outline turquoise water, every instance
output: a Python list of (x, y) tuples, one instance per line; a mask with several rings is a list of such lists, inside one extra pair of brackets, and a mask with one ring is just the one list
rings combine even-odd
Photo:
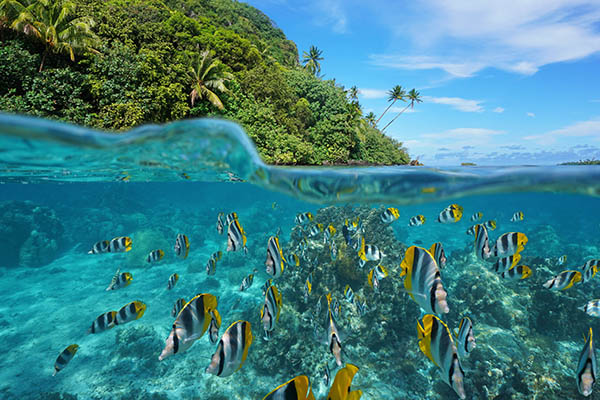
[[(460, 357), (467, 399), (580, 399), (575, 376), (584, 334), (598, 327), (598, 320), (577, 308), (600, 296), (598, 276), (564, 291), (550, 291), (541, 285), (563, 270), (578, 268), (588, 260), (600, 258), (600, 167), (536, 167), (431, 169), (403, 167), (317, 170), (267, 167), (261, 163), (244, 133), (233, 124), (216, 121), (185, 121), (162, 127), (145, 127), (118, 137), (45, 121), (0, 115), (0, 216), (2, 223), (0, 234), (0, 340), (4, 348), (0, 373), (0, 397), (4, 399), (30, 398), (129, 399), (260, 399), (280, 384), (298, 375), (308, 375), (317, 399), (326, 398), (328, 390), (322, 375), (326, 364), (333, 378), (338, 368), (327, 344), (319, 338), (327, 329), (327, 313), (315, 314), (317, 299), (330, 292), (342, 307), (336, 323), (342, 335), (343, 361), (360, 367), (351, 388), (363, 390), (363, 399), (453, 399), (459, 397), (443, 380), (439, 369), (419, 350), (416, 321), (424, 315), (405, 291), (400, 265), (407, 248), (442, 242), (448, 261), (441, 274), (450, 312), (441, 316), (450, 329), (457, 328), (462, 316), (470, 316), (477, 345), (468, 356)], [(158, 361), (174, 320), (170, 313), (177, 298), (191, 299), (197, 292), (216, 295), (222, 320), (219, 336), (236, 320), (250, 321), (254, 338), (242, 368), (225, 379), (204, 372), (217, 346), (205, 335), (186, 351)], [(533, 276), (516, 282), (503, 279), (474, 254), (473, 237), (466, 234), (474, 212), (483, 212), (483, 221), (495, 220), (498, 228), (489, 232), (491, 245), (503, 232), (520, 231), (529, 237), (519, 264), (531, 267)], [(282, 295), (283, 306), (271, 340), (265, 340), (259, 312), (265, 300), (261, 289), (266, 279), (267, 240), (278, 231), (283, 254), (298, 252), (301, 264), (289, 266), (273, 282)], [(341, 231), (345, 221), (361, 218), (366, 243), (377, 245), (384, 254), (382, 263), (389, 273), (376, 293), (366, 280), (376, 261), (359, 268), (357, 252), (346, 245)], [(142, 318), (97, 334), (85, 333), (98, 315), (119, 308), (137, 299), (148, 306)], [(338, 257), (333, 260), (320, 232), (300, 255), (301, 230), (295, 222), (296, 214), (311, 211), (315, 223), (334, 226)], [(216, 232), (217, 214), (235, 212), (246, 234), (248, 253), (227, 251), (226, 235)], [(96, 242), (119, 236), (132, 237), (132, 250), (124, 253), (86, 254)], [(464, 207), (463, 219), (450, 225), (437, 223), (438, 214), (452, 202)], [(67, 366), (53, 377), (54, 363), (61, 350), (74, 343), (81, 347)], [(119, 290), (105, 291), (117, 269), (133, 274), (132, 284)], [(191, 247), (185, 260), (176, 258), (173, 249), (178, 232), (187, 235)], [(346, 284), (369, 308), (363, 316), (343, 297)], [(400, 218), (386, 226), (379, 217), (386, 207), (398, 207)], [(213, 276), (204, 269), (213, 252), (223, 251)], [(149, 251), (162, 248), (166, 256), (155, 265), (145, 262)], [(240, 293), (240, 283), (256, 269), (253, 286)], [(304, 283), (309, 273), (313, 274), (312, 293), (304, 301)], [(427, 219), (423, 226), (407, 226), (410, 218), (421, 213)], [(168, 278), (175, 272), (180, 276), (173, 290), (166, 290)], [(509, 222), (516, 210), (524, 213), (524, 221)], [(559, 266), (558, 257), (567, 255), (566, 263)]]

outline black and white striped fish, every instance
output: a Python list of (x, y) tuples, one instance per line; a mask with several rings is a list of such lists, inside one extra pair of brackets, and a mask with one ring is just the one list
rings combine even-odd
[(553, 290), (566, 290), (572, 287), (576, 283), (582, 281), (582, 275), (580, 271), (571, 270), (567, 270), (560, 273), (554, 277), (543, 284), (545, 288)]
[(388, 276), (388, 271), (381, 265), (379, 265), (370, 270), (367, 277), (369, 286), (371, 286), (375, 292), (379, 292), (380, 281)]
[(579, 307), (580, 310), (585, 312), (589, 315), (595, 317), (599, 317), (600, 319), (600, 299), (595, 299), (588, 302), (583, 306)]
[(471, 217), (470, 221), (472, 221), (472, 222), (481, 220), (483, 216), (483, 213), (481, 212), (475, 212)]
[(179, 275), (176, 273), (174, 273), (169, 277), (167, 285), (167, 290), (170, 290), (174, 288), (179, 278)]
[(228, 226), (229, 226), (232, 221), (237, 220), (238, 220), (238, 216), (236, 212), (230, 212), (226, 217), (225, 223), (227, 227)]
[(355, 296), (353, 291), (351, 287), (347, 284), (344, 290), (344, 295), (347, 301), (352, 304), (355, 304)]
[(491, 255), (491, 251), (489, 247), (489, 242), (487, 230), (485, 226), (481, 224), (477, 224), (475, 227), (475, 250), (476, 254), (479, 259), (484, 260), (488, 259)]
[(114, 275), (109, 286), (104, 290), (108, 291), (115, 290), (128, 286), (132, 281), (132, 275), (128, 272), (121, 273), (119, 268)]
[(405, 276), (404, 283), (404, 287), (416, 303), (428, 313), (443, 314), (450, 312), (446, 301), (447, 295), (442, 283), (439, 269), (435, 260), (431, 254), (426, 249), (415, 246), (410, 246), (407, 250), (401, 264), (402, 271), (400, 277)]
[(116, 237), (111, 240), (109, 244), (109, 252), (127, 252), (131, 250), (132, 248), (132, 241), (130, 237)]
[(189, 241), (186, 235), (182, 234), (177, 234), (175, 243), (174, 250), (176, 257), (180, 258), (181, 259), (186, 259), (189, 253)]
[(532, 275), (532, 270), (528, 266), (524, 265), (518, 265), (510, 268), (509, 270), (502, 273), (500, 275), (503, 279), (520, 280), (525, 279)]
[(527, 235), (519, 232), (509, 232), (505, 233), (498, 238), (492, 249), (492, 252), (495, 257), (507, 257), (520, 252), (523, 250), (528, 241)]
[(330, 224), (330, 225), (327, 226), (324, 231), (324, 243), (327, 243), (332, 239), (336, 232), (336, 230), (334, 226)]
[(247, 357), (248, 351), (251, 345), (253, 339), (250, 322), (241, 320), (233, 323), (226, 331), (221, 338), (216, 350), (211, 359), (211, 362), (204, 372), (222, 377), (226, 377), (231, 375), (242, 367)]
[(117, 313), (115, 317), (115, 325), (121, 325), (138, 319), (143, 316), (147, 307), (145, 303), (136, 300), (129, 303), (121, 308)]
[(177, 316), (168, 337), (164, 348), (158, 359), (161, 361), (167, 357), (185, 351), (198, 339), (204, 334), (209, 327), (212, 318), (210, 312), (217, 309), (217, 300), (214, 295), (204, 293), (196, 296), (186, 303)]
[(265, 261), (266, 273), (274, 277), (278, 277), (282, 275), (284, 271), (285, 265), (287, 262), (283, 255), (280, 245), (279, 240), (277, 236), (272, 236), (268, 238), (267, 249), (267, 257)]
[(439, 268), (442, 269), (446, 266), (446, 262), (447, 260), (443, 246), (441, 242), (437, 242), (433, 244), (429, 250), (430, 254), (434, 257)]
[(396, 208), (391, 207), (389, 208), (388, 208), (382, 213), (380, 217), (381, 221), (385, 224), (389, 224), (398, 219), (399, 217), (399, 210)]
[(507, 257), (499, 258), (495, 263), (493, 267), (494, 271), (498, 274), (502, 274), (507, 271), (513, 267), (517, 265), (521, 258), (521, 254), (517, 253)]
[(597, 378), (597, 364), (595, 354), (595, 347), (593, 339), (593, 332), (590, 326), (588, 337), (586, 338), (586, 342), (580, 354), (576, 372), (576, 379), (579, 392), (586, 397), (592, 394), (593, 386)]
[(100, 241), (94, 244), (92, 248), (88, 253), (89, 254), (97, 254), (106, 253), (110, 252), (110, 242), (107, 240), (103, 240), (105, 241)]
[(600, 267), (600, 260), (597, 259), (587, 260), (586, 263), (581, 267), (582, 273), (582, 283), (586, 283), (594, 277), (598, 271)]
[(155, 263), (161, 261), (164, 256), (164, 251), (160, 249), (156, 249), (158, 250), (154, 250), (149, 253), (146, 259), (146, 262), (151, 263)]
[(243, 229), (237, 219), (235, 219), (228, 224), (228, 228), (227, 237), (228, 237), (227, 244), (227, 252), (233, 251), (235, 252), (241, 249), (247, 254), (246, 242), (247, 240)]
[(177, 316), (181, 310), (185, 305), (186, 304), (186, 300), (183, 298), (179, 298), (174, 304), (174, 305), (171, 312), (172, 317), (177, 317)]
[(441, 211), (438, 217), (437, 221), (444, 224), (459, 222), (462, 217), (463, 213), (463, 209), (460, 205), (453, 204)]
[(256, 268), (252, 274), (250, 274), (243, 279), (239, 289), (240, 291), (244, 291), (251, 287), (253, 283), (254, 274), (256, 273)]
[(303, 225), (307, 223), (308, 222), (313, 220), (313, 214), (310, 212), (304, 212), (306, 213), (301, 213), (296, 215), (295, 219), (295, 223), (299, 225)]
[(485, 225), (487, 229), (489, 229), (493, 231), (496, 229), (497, 225), (496, 221), (494, 220), (489, 220), (483, 223), (483, 225)]
[(466, 356), (476, 347), (476, 343), (475, 338), (473, 334), (473, 325), (471, 319), (468, 317), (463, 317), (459, 323), (458, 332), (455, 336), (456, 338), (458, 354), (462, 357)]
[(71, 344), (60, 353), (55, 362), (54, 366), (54, 370), (53, 377), (60, 371), (69, 363), (76, 353), (80, 347), (76, 344)]
[(433, 314), (428, 314), (423, 317), (421, 323), (417, 322), (419, 343), (419, 347), (424, 354), (436, 365), (442, 370), (442, 377), (445, 382), (454, 389), (460, 399), (465, 399), (464, 380), (465, 375), (460, 363), (456, 347), (449, 329), (443, 321)]
[(216, 227), (217, 231), (219, 234), (223, 234), (224, 230), (224, 223), (223, 219), (224, 213), (219, 213), (217, 217)]
[(419, 226), (424, 224), (426, 220), (426, 218), (422, 215), (418, 215), (410, 218), (409, 222), (409, 226)]
[(514, 213), (510, 220), (512, 222), (522, 221), (524, 219), (524, 215), (522, 211), (518, 211)]
[(211, 319), (208, 331), (209, 337), (210, 342), (214, 344), (218, 342), (219, 336), (219, 330), (222, 322), (221, 317), (217, 309), (211, 309), (210, 312)]
[(358, 251), (358, 257), (364, 261), (380, 261), (385, 255), (379, 249), (376, 245), (365, 244), (364, 236), (361, 240), (361, 245)]
[(263, 398), (263, 400), (316, 400), (310, 386), (308, 377), (304, 375), (300, 375), (278, 386)]
[(269, 340), (275, 327), (275, 323), (278, 321), (282, 305), (282, 297), (281, 295), (275, 286), (270, 286), (266, 291), (264, 304), (260, 314), (261, 319), (265, 333), (265, 340)]
[(311, 226), (308, 230), (308, 237), (312, 238), (317, 236), (319, 233), (323, 231), (323, 225), (319, 223), (320, 224), (315, 224)]
[(335, 323), (335, 319), (333, 315), (332, 307), (331, 292), (326, 295), (328, 303), (328, 339), (329, 351), (334, 355), (337, 365), (340, 366), (342, 365), (342, 346), (341, 341), (338, 330)]
[(475, 229), (476, 225), (475, 225), (471, 226), (471, 227), (467, 229), (466, 234), (468, 235), (475, 236)]
[(312, 271), (307, 277), (304, 288), (304, 301), (306, 301), (308, 300), (308, 296), (310, 295), (312, 291), (312, 286), (313, 278)]
[(91, 334), (99, 333), (112, 328), (116, 325), (115, 321), (117, 312), (115, 311), (110, 311), (105, 313), (104, 313), (97, 317), (94, 321), (89, 329), (88, 328), (88, 333), (93, 333)]

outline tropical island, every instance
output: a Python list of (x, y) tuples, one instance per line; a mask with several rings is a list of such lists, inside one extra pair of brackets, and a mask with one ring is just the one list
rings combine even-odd
[[(213, 117), (234, 120), (244, 128), (266, 163), (291, 165), (366, 164), (388, 165), (409, 163), (410, 159), (402, 143), (384, 134), (385, 130), (403, 111), (422, 101), (419, 92), (414, 89), (407, 91), (398, 84), (388, 92), (390, 104), (382, 115), (363, 115), (356, 86), (346, 89), (333, 79), (324, 79), (321, 74), (322, 50), (312, 45), (300, 58), (295, 44), (262, 12), (244, 3), (227, 0), (0, 0), (0, 111), (38, 116), (118, 132), (147, 123), (163, 123), (186, 118)], [(405, 103), (404, 108), (382, 129), (376, 128), (382, 117), (397, 100)]]

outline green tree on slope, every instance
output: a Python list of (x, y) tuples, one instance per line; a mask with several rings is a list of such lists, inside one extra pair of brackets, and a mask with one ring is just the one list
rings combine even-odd
[(321, 61), (324, 59), (321, 56), (323, 52), (314, 45), (310, 47), (309, 52), (303, 52), (303, 58), (302, 62), (305, 68), (314, 75), (320, 75), (321, 69), (319, 61)]
[(192, 90), (190, 93), (190, 100), (193, 108), (196, 99), (207, 100), (214, 106), (220, 110), (224, 109), (223, 103), (216, 92), (224, 93), (228, 92), (225, 82), (234, 78), (231, 74), (223, 70), (222, 66), (219, 61), (211, 56), (207, 49), (195, 57), (188, 69), (188, 78), (190, 82)]

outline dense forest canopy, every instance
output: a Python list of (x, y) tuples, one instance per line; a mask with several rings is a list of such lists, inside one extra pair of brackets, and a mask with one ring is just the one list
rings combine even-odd
[(265, 162), (277, 164), (306, 164), (345, 163), (353, 160), (381, 164), (405, 164), (410, 160), (401, 143), (384, 135), (374, 127), (372, 115), (365, 117), (356, 98), (356, 91), (351, 95), (333, 80), (323, 80), (318, 75), (321, 50), (310, 47), (311, 69), (300, 66), (297, 46), (262, 12), (246, 4), (231, 0), (0, 0), (0, 110), (52, 118), (101, 129), (124, 130), (145, 123), (162, 123), (183, 118), (214, 117), (231, 119), (240, 123), (251, 137)]

